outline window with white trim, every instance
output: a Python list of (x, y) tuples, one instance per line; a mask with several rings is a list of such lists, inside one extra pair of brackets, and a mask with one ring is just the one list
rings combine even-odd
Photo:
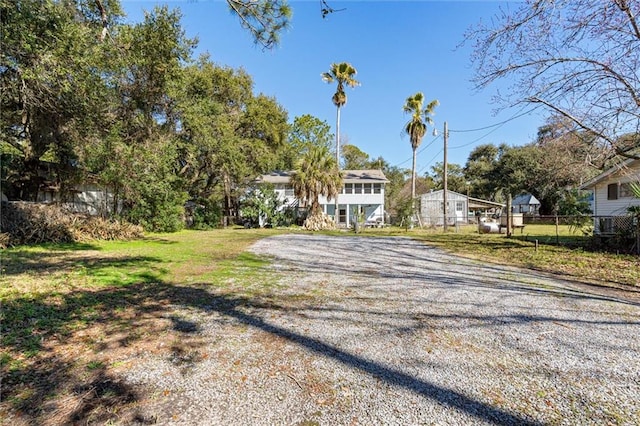
[(352, 194), (353, 192), (353, 184), (351, 183), (346, 183), (344, 189), (344, 193), (347, 194)]

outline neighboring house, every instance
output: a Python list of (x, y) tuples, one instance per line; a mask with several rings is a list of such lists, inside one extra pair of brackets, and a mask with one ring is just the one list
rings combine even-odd
[(525, 194), (515, 197), (512, 201), (512, 213), (522, 213), (528, 215), (538, 215), (541, 203), (531, 194)]
[(105, 216), (112, 213), (114, 205), (114, 194), (106, 187), (93, 183), (84, 183), (75, 186), (67, 200), (61, 202), (59, 190), (54, 186), (43, 186), (38, 192), (36, 202), (49, 203), (59, 203), (66, 207), (73, 212), (88, 214), (94, 216)]
[(603, 234), (614, 233), (620, 230), (629, 230), (633, 221), (626, 211), (629, 206), (640, 206), (640, 199), (636, 198), (630, 188), (632, 182), (640, 182), (640, 160), (628, 159), (619, 166), (609, 169), (582, 185), (580, 189), (589, 190), (593, 194), (591, 206), (594, 218), (594, 234)]
[[(115, 201), (114, 192), (108, 187), (99, 183), (97, 177), (88, 173), (81, 182), (70, 187), (62, 195), (60, 184), (55, 178), (55, 164), (47, 161), (39, 161), (36, 166), (35, 177), (37, 184), (37, 191), (35, 201), (30, 193), (28, 200), (38, 203), (55, 203), (63, 206), (73, 212), (94, 215), (107, 216), (113, 212)], [(9, 189), (6, 194), (2, 193), (2, 201), (11, 201), (24, 200), (25, 195), (15, 187), (8, 183)], [(121, 208), (121, 203), (118, 203), (118, 212)]]
[[(470, 197), (453, 191), (447, 191), (447, 225), (453, 225), (460, 222), (466, 224), (471, 221), (475, 222), (478, 215), (485, 214), (489, 211), (498, 212), (502, 209), (503, 204), (493, 202)], [(423, 226), (442, 226), (444, 214), (443, 210), (444, 196), (444, 190), (438, 190), (423, 194), (419, 198), (419, 206), (420, 218)]]
[[(344, 185), (338, 197), (339, 207), (339, 226), (350, 227), (358, 216), (362, 217), (366, 224), (372, 224), (380, 225), (384, 224), (384, 204), (385, 184), (389, 182), (381, 170), (342, 170)], [(258, 178), (257, 183), (263, 182), (272, 184), (278, 196), (287, 208), (305, 209), (306, 207), (301, 200), (296, 199), (290, 180), (293, 171), (276, 171)], [(329, 201), (322, 195), (319, 200), (323, 212), (331, 216), (335, 216), (335, 199)]]

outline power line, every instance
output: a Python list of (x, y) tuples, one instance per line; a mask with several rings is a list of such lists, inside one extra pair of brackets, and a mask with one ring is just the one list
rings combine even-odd
[(457, 130), (450, 129), (449, 132), (464, 133), (480, 131), (503, 125), (515, 119), (519, 118), (532, 112), (539, 107), (535, 107), (525, 112), (520, 112), (526, 107), (523, 107), (513, 116), (501, 122), (495, 123), (491, 125), (473, 129), (469, 129)]
[(442, 147), (426, 164), (426, 165), (421, 168), (416, 174), (418, 174), (418, 175), (423, 172), (426, 168), (430, 166), (433, 161), (442, 153), (444, 149)]
[(501, 127), (496, 127), (496, 128), (477, 138), (470, 142), (461, 145), (455, 146), (450, 146), (449, 149), (458, 149), (466, 147), (474, 144), (488, 136), (492, 133), (498, 130)]
[[(524, 106), (512, 116), (507, 119), (500, 122), (478, 128), (457, 130), (453, 129), (449, 129), (448, 132), (461, 133), (468, 133), (491, 129), (490, 131), (468, 143), (456, 146), (449, 146), (449, 149), (460, 149), (474, 144), (490, 135), (492, 133), (496, 131), (501, 127), (509, 122), (526, 115), (529, 114), (538, 108), (537, 106), (526, 111), (522, 112), (526, 106)], [(441, 136), (439, 135), (432, 140), (418, 151), (417, 154), (421, 153), (436, 141)], [(438, 154), (427, 163), (420, 171), (424, 170), (443, 150), (441, 149)], [(395, 165), (396, 168), (412, 160), (413, 156), (406, 160)]]
[[(429, 143), (425, 145), (419, 150), (417, 151), (416, 155), (420, 154), (421, 153), (434, 143), (436, 140), (440, 138), (440, 135), (436, 135)], [(406, 160), (402, 162), (396, 164), (395, 167), (398, 167), (412, 160), (413, 159), (413, 155), (412, 157), (410, 157)]]
[[(448, 147), (451, 149), (458, 149), (470, 146), (485, 138), (491, 134), (496, 131), (505, 124), (513, 120), (523, 116), (530, 113), (538, 107), (535, 107), (527, 111), (521, 113), (519, 112), (513, 116), (508, 119), (490, 126), (486, 126), (482, 128), (465, 130), (450, 130), (450, 132), (457, 132), (459, 133), (464, 132), (468, 132), (484, 130), (493, 128), (492, 130), (477, 138), (470, 142), (461, 145)], [(520, 111), (522, 111), (523, 107)]]

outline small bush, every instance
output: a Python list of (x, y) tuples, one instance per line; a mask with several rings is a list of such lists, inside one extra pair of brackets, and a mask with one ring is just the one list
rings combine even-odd
[(222, 212), (219, 203), (209, 200), (202, 200), (192, 206), (189, 227), (193, 229), (204, 230), (219, 228), (222, 218)]

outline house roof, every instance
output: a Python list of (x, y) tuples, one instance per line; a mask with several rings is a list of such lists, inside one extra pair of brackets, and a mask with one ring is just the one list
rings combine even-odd
[(288, 183), (293, 172), (294, 171), (274, 171), (268, 174), (262, 175), (255, 180), (258, 182), (265, 182), (274, 184), (281, 183)]
[(484, 209), (493, 208), (501, 208), (505, 207), (505, 204), (492, 201), (469, 197), (468, 200), (470, 210)]
[[(342, 170), (343, 177), (345, 183), (387, 183), (389, 182), (384, 174), (381, 170), (375, 170)], [(265, 182), (274, 184), (281, 183), (288, 183), (292, 175), (296, 171), (275, 171), (261, 176), (257, 178), (257, 182)]]
[(531, 194), (525, 194), (515, 197), (512, 201), (512, 205), (539, 205), (541, 204), (539, 200), (534, 196)]
[(342, 170), (344, 181), (346, 183), (370, 182), (377, 183), (387, 183), (389, 182), (384, 174), (381, 170), (377, 170), (372, 169), (368, 170)]
[(582, 185), (579, 189), (590, 189), (594, 188), (597, 184), (607, 179), (613, 175), (626, 169), (636, 170), (640, 174), (640, 160), (634, 159), (628, 159), (620, 164), (610, 168)]

